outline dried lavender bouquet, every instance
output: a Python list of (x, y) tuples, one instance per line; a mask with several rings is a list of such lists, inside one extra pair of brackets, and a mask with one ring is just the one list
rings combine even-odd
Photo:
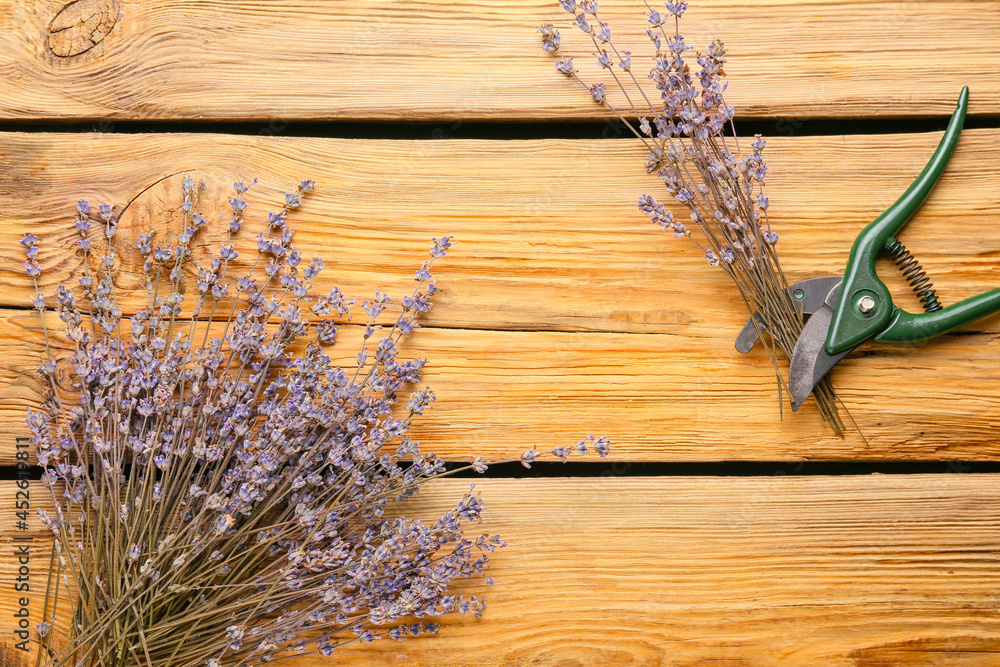
[[(419, 325), (415, 318), (429, 310), (436, 289), (430, 268), (452, 245), (449, 236), (434, 240), (429, 259), (417, 270), (415, 291), (401, 300), (399, 315), (387, 330), (375, 324), (390, 302), (381, 292), (362, 305), (367, 316), (363, 345), (352, 368), (339, 367), (323, 350), (336, 338), (335, 321), (348, 318), (351, 304), (337, 288), (312, 299), (312, 282), (325, 266), (318, 257), (304, 263), (286, 219), (315, 184), (303, 180), (278, 212), (269, 212), (248, 272), (233, 281), (238, 254), (231, 241), (244, 225), (249, 184), (235, 183), (227, 239), (207, 266), (194, 268), (191, 242), (207, 222), (194, 208), (194, 180), (184, 177), (181, 232), (174, 243), (155, 243), (150, 232), (138, 237), (148, 291), (145, 304), (126, 319), (112, 279), (117, 220), (112, 206), (77, 204), (78, 251), (83, 254), (82, 301), (64, 286), (57, 287), (55, 309), (72, 346), (72, 392), (59, 391), (49, 329), (45, 329), (48, 357), (40, 368), (50, 390), (43, 411), (29, 411), (27, 420), (56, 514), (39, 509), (39, 518), (56, 535), (37, 663), (54, 666), (229, 666), (261, 664), (311, 652), (329, 656), (343, 644), (437, 633), (438, 625), (423, 619), (453, 612), (482, 614), (483, 600), (449, 592), (454, 579), (482, 574), (492, 551), (505, 545), (497, 535), (464, 536), (463, 524), (477, 519), (485, 506), (473, 489), (433, 523), (402, 517), (391, 507), (413, 495), (424, 482), (454, 471), (406, 435), (412, 422), (435, 399), (429, 388), (411, 389), (404, 409), (394, 409), (401, 393), (420, 380), (424, 359), (401, 360), (396, 344)], [(34, 305), (46, 323), (46, 301), (39, 289), (38, 238), (28, 233), (22, 240), (36, 294)], [(574, 448), (552, 450), (562, 460), (592, 444), (603, 457), (608, 440), (589, 438)], [(93, 235), (104, 250), (97, 273), (88, 270)], [(533, 447), (520, 457), (527, 466), (539, 456)], [(479, 457), (468, 466), (481, 473), (487, 466)]]
[[(771, 227), (764, 185), (767, 168), (761, 153), (767, 143), (757, 134), (748, 154), (741, 153), (733, 122), (735, 110), (724, 101), (726, 48), (718, 39), (696, 57), (700, 69), (694, 74), (684, 55), (690, 50), (679, 30), (679, 21), (689, 5), (685, 2), (667, 2), (663, 13), (649, 7), (647, 34), (653, 45), (652, 68), (647, 75), (657, 93), (648, 94), (633, 72), (631, 52), (617, 47), (612, 39), (610, 26), (598, 15), (598, 0), (560, 0), (559, 5), (572, 15), (576, 26), (588, 37), (595, 50), (597, 65), (609, 75), (623, 102), (620, 108), (610, 101), (604, 82), (587, 84), (561, 48), (561, 33), (549, 23), (540, 28), (544, 49), (558, 55), (557, 71), (579, 82), (596, 102), (607, 106), (649, 150), (645, 165), (648, 173), (657, 173), (673, 198), (687, 208), (691, 227), (651, 196), (643, 193), (638, 202), (639, 209), (664, 230), (696, 243), (710, 266), (721, 268), (732, 278), (751, 316), (756, 311), (766, 325), (757, 331), (774, 366), (779, 388), (779, 406), (785, 404), (781, 392), (786, 386), (778, 365), (778, 353), (790, 360), (804, 317), (791, 298), (775, 247), (779, 236)], [(824, 379), (813, 391), (821, 413), (839, 435), (845, 426), (838, 412), (838, 400), (829, 379)], [(727, 123), (733, 132), (728, 138), (725, 132)], [(634, 87), (630, 96), (628, 82)]]

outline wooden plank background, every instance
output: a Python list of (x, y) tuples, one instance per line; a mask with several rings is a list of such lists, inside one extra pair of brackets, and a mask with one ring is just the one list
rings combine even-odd
[[(460, 241), (437, 269), (444, 293), (403, 352), (429, 357), (425, 381), (440, 397), (413, 435), (450, 460), (512, 457), (534, 443), (544, 450), (594, 432), (613, 436), (612, 462), (588, 478), (479, 481), (488, 506), (482, 530), (502, 533), (511, 545), (494, 559), (495, 588), (473, 580), (463, 589), (491, 602), (484, 619), (446, 618), (440, 637), (346, 648), (336, 658), (349, 665), (518, 666), (993, 666), (1000, 652), (997, 560), (1000, 553), (1000, 479), (995, 474), (777, 477), (636, 477), (637, 463), (772, 461), (776, 470), (797, 470), (801, 460), (918, 461), (957, 471), (956, 460), (995, 462), (1000, 454), (1000, 315), (921, 347), (866, 346), (837, 367), (834, 382), (868, 440), (834, 437), (811, 405), (779, 422), (773, 371), (761, 351), (740, 357), (732, 343), (746, 316), (722, 273), (706, 267), (696, 251), (654, 229), (635, 209), (640, 193), (663, 194), (662, 184), (642, 171), (643, 150), (631, 140), (372, 140), (388, 126), (411, 137), (445, 137), (467, 121), (517, 121), (535, 133), (561, 132), (561, 121), (608, 119), (539, 47), (538, 24), (557, 23), (585, 78), (597, 76), (588, 47), (553, 0), (457, 0), (206, 0), (198, 3), (157, 0), (0, 0), (0, 472), (0, 667), (18, 664), (6, 645), (12, 633), (13, 440), (24, 433), (23, 413), (41, 399), (36, 367), (43, 346), (17, 241), (26, 230), (42, 237), (43, 290), (80, 275), (80, 257), (71, 253), (73, 204), (81, 197), (123, 207), (116, 287), (131, 311), (141, 290), (132, 240), (147, 229), (176, 234), (180, 178), (191, 172), (199, 182), (197, 205), (212, 220), (195, 254), (204, 262), (221, 237), (226, 190), (235, 178), (260, 177), (239, 251), (249, 250), (262, 215), (300, 178), (315, 178), (317, 189), (291, 219), (302, 253), (328, 259), (321, 288), (338, 284), (351, 297), (407, 292), (432, 235), (454, 234)], [(768, 119), (768, 188), (783, 264), (791, 280), (841, 272), (854, 235), (905, 190), (937, 144), (939, 132), (869, 134), (872, 119), (945, 117), (963, 84), (971, 86), (970, 123), (939, 185), (900, 237), (926, 267), (946, 304), (1000, 285), (1000, 2), (982, 1), (698, 0), (683, 19), (688, 43), (702, 48), (718, 36), (730, 47), (728, 100), (742, 119)], [(601, 12), (644, 70), (645, 20), (638, 0), (601, 0)], [(422, 493), (407, 513), (429, 515), (453, 503), (467, 482), (442, 479)], [(359, 129), (357, 139), (279, 136), (296, 120), (320, 133)], [(193, 133), (203, 121), (242, 121), (240, 135)], [(360, 334), (356, 325), (345, 325), (334, 350), (349, 359)], [(151, 134), (79, 133), (61, 121), (111, 132), (138, 120)], [(890, 268), (881, 268), (900, 304), (917, 309)], [(807, 136), (818, 124), (838, 135)], [(32, 521), (40, 553), (49, 544)], [(288, 664), (319, 667), (311, 657)]]
[[(459, 583), (460, 590), (486, 596), (488, 606), (484, 618), (442, 617), (440, 636), (397, 643), (389, 640), (337, 650), (336, 664), (404, 666), (589, 665), (724, 665), (847, 667), (905, 664), (986, 667), (1000, 661), (997, 552), (1000, 547), (1000, 484), (994, 475), (895, 475), (842, 477), (485, 480), (476, 484), (489, 508), (480, 531), (501, 534), (509, 545), (495, 554), (489, 570), (496, 582), (492, 588), (475, 579)], [(432, 516), (452, 506), (467, 486), (464, 480), (440, 480), (420, 492), (409, 514)], [(11, 482), (0, 486), (0, 526), (13, 523)], [(0, 638), (11, 636), (11, 601), (4, 595), (0, 604)], [(0, 581), (6, 590), (12, 577), (9, 558), (0, 562)], [(288, 663), (302, 667), (318, 667), (330, 661), (305, 657)], [(38, 557), (33, 582), (41, 582), (45, 567)], [(45, 535), (36, 529), (35, 553), (41, 552)]]
[[(553, 0), (511, 0), (500, 3), (441, 0), (280, 0), (185, 2), (166, 0), (39, 0), (35, 2), (0, 1), (0, 77), (6, 85), (0, 101), (0, 118), (17, 119), (423, 119), (536, 119), (599, 118), (608, 114), (554, 71), (554, 58), (541, 50), (536, 28), (543, 23), (567, 24), (567, 16)], [(683, 19), (688, 43), (704, 48), (715, 36), (726, 41), (732, 57), (730, 100), (745, 115), (795, 120), (809, 117), (919, 116), (948, 114), (962, 84), (971, 86), (973, 114), (1000, 114), (1000, 82), (995, 74), (1000, 55), (1000, 7), (993, 1), (861, 2), (850, 0), (771, 0), (764, 2), (701, 0)], [(649, 52), (642, 4), (633, 0), (601, 0), (601, 11), (640, 64)], [(567, 46), (583, 65), (593, 50), (566, 27)]]

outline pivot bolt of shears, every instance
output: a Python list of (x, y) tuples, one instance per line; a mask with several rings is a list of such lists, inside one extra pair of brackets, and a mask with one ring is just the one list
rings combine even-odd
[(859, 300), (857, 305), (858, 309), (861, 313), (866, 314), (870, 313), (875, 308), (876, 304), (875, 300), (872, 296), (866, 295)]

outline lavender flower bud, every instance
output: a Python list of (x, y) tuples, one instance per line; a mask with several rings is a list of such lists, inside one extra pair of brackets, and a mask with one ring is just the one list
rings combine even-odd
[(652, 42), (656, 51), (659, 52), (661, 48), (661, 42), (660, 37), (658, 32), (651, 29), (647, 29), (647, 35)]
[(282, 227), (286, 224), (286, 220), (285, 216), (281, 213), (276, 213), (272, 211), (268, 211), (268, 225), (271, 227)]
[(597, 21), (600, 29), (595, 36), (599, 43), (607, 43), (611, 38), (611, 33), (610, 26), (602, 21)]
[(311, 280), (317, 276), (321, 272), (324, 267), (324, 264), (322, 260), (314, 257), (310, 262), (309, 266), (303, 271), (303, 277), (307, 280)]
[(446, 256), (446, 252), (453, 244), (453, 237), (445, 236), (440, 239), (434, 238), (432, 240), (434, 245), (430, 253), (433, 258), (438, 258)]
[(259, 254), (264, 254), (268, 253), (271, 249), (271, 244), (262, 232), (257, 237), (257, 245)]
[(236, 259), (238, 255), (237, 251), (233, 248), (232, 244), (224, 244), (220, 249), (219, 255), (221, 259), (227, 262)]
[(542, 35), (543, 50), (554, 52), (558, 50), (561, 39), (559, 31), (550, 24), (545, 24), (537, 29)]
[(534, 445), (531, 449), (527, 450), (521, 454), (520, 459), (521, 464), (526, 468), (530, 469), (531, 463), (535, 462), (538, 458), (538, 453)]
[(679, 17), (687, 10), (688, 6), (688, 2), (667, 2), (665, 5), (667, 11), (674, 16)]
[(337, 329), (333, 322), (327, 319), (322, 319), (316, 326), (317, 337), (320, 342), (326, 344), (331, 344), (335, 342)]
[[(631, 55), (630, 51), (626, 50), (622, 50), (620, 59), (618, 64), (620, 68), (629, 73), (631, 69)], [(645, 118), (641, 119), (646, 123), (647, 129), (643, 131), (648, 133), (648, 122)]]

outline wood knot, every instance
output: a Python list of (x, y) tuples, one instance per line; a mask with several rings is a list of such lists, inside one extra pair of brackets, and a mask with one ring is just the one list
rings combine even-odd
[[(174, 244), (184, 228), (186, 219), (180, 205), (183, 200), (183, 177), (193, 173), (185, 171), (167, 175), (147, 185), (123, 206), (115, 206), (114, 211), (118, 221), (114, 244), (116, 259), (113, 277), (114, 285), (121, 290), (145, 291), (146, 280), (143, 267), (144, 260), (136, 245), (141, 234), (153, 231), (152, 248)], [(185, 263), (185, 272), (196, 276), (198, 262), (210, 262), (215, 248), (226, 239), (226, 218), (220, 213), (212, 216), (212, 209), (217, 203), (226, 201), (230, 190), (221, 184), (234, 180), (228, 175), (214, 174), (210, 171), (198, 171), (192, 211), (209, 213), (214, 223), (199, 231), (191, 245), (192, 254), (191, 261)], [(101, 270), (100, 263), (104, 246), (99, 246), (101, 250), (90, 254), (91, 270), (96, 273)], [(103, 222), (96, 227), (103, 229)]]
[(56, 56), (68, 58), (78, 56), (91, 50), (106, 38), (117, 23), (119, 18), (118, 0), (75, 0), (66, 4), (62, 8), (53, 18), (48, 27), (46, 41), (49, 51)]
[[(79, 391), (79, 381), (73, 361), (70, 356), (62, 356), (56, 359), (56, 371), (54, 379), (56, 385), (61, 391), (70, 392)], [(4, 667), (1, 662), (0, 667)]]

